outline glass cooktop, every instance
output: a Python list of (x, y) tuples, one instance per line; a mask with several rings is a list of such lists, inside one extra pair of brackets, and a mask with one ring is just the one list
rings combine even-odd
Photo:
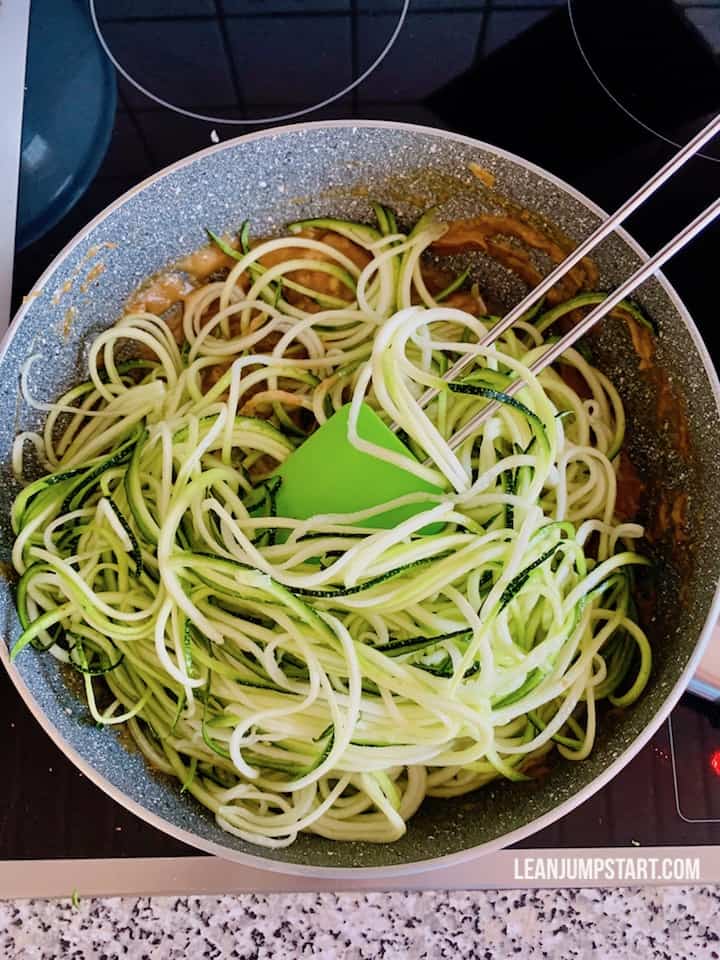
[[(187, 154), (245, 132), (290, 119), (368, 118), (415, 122), (457, 131), (517, 152), (570, 182), (605, 208), (614, 208), (720, 107), (720, 2), (573, 0), (569, 3), (534, 0), (196, 0), (68, 0), (61, 18), (54, 0), (32, 0), (18, 235), (13, 294), (16, 306), (52, 258), (87, 221), (138, 181)], [(717, 708), (687, 695), (650, 743), (610, 785), (558, 823), (523, 842), (526, 848), (720, 844), (720, 715)], [(191, 855), (193, 851), (149, 827), (109, 799), (73, 768), (35, 723), (3, 672), (0, 678), (0, 722), (5, 733), (5, 798), (0, 815), (0, 860)], [(655, 250), (720, 191), (720, 154), (715, 147), (695, 159), (628, 226), (641, 243)], [(716, 225), (677, 257), (666, 271), (695, 318), (716, 360), (718, 229)]]

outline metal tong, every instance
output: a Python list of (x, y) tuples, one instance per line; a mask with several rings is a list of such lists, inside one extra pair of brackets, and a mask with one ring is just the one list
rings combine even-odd
[[(572, 252), (495, 325), (478, 343), (479, 348), (490, 346), (534, 305), (562, 277), (616, 228), (711, 139), (720, 131), (720, 115), (717, 115), (680, 150), (612, 215), (602, 222), (596, 230)], [(531, 374), (537, 374), (556, 360), (634, 290), (661, 267), (720, 214), (720, 196), (701, 213), (559, 340), (550, 346), (529, 368)], [(494, 414), (500, 407), (500, 403), (494, 399), (458, 430), (447, 442), (453, 451), (476, 431), (478, 426)], [(462, 356), (441, 378), (446, 382), (454, 380), (465, 368), (476, 360), (476, 354), (470, 353)], [(504, 392), (513, 395), (527, 385), (521, 377), (510, 383)], [(424, 408), (439, 392), (439, 388), (429, 388), (420, 399), (420, 406)]]

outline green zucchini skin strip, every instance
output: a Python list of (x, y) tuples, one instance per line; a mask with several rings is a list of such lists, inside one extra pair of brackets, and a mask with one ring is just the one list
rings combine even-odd
[(526, 584), (532, 573), (553, 556), (562, 543), (562, 542), (555, 544), (526, 567), (510, 582), (501, 595), (500, 600), (500, 609), (504, 608), (522, 588)]
[(62, 505), (62, 513), (77, 509), (84, 504), (97, 485), (101, 477), (107, 470), (123, 464), (131, 457), (133, 449), (141, 434), (140, 429), (133, 431), (130, 437), (113, 452), (75, 481)]
[(454, 280), (435, 296), (435, 300), (440, 303), (447, 299), (450, 295), (463, 287), (470, 274), (469, 267), (457, 275)]
[(453, 393), (477, 396), (506, 405), (520, 413), (544, 435), (545, 431), (544, 424), (536, 414), (525, 405), (514, 397), (492, 388), (471, 383), (461, 382), (449, 382), (448, 389)]
[(392, 641), (374, 648), (380, 652), (392, 657), (413, 653), (431, 646), (435, 646), (445, 640), (452, 639), (459, 637), (468, 637), (472, 631), (465, 629), (462, 629), (448, 633), (431, 636), (427, 636), (413, 637), (402, 640)]
[(291, 234), (296, 234), (305, 229), (322, 229), (334, 232), (365, 248), (370, 247), (373, 243), (382, 238), (382, 233), (372, 226), (347, 220), (323, 217), (298, 221), (287, 225)]
[[(582, 293), (561, 303), (539, 315), (535, 320), (535, 325), (540, 332), (544, 331), (560, 318), (573, 310), (588, 306), (594, 306), (600, 304), (607, 298), (608, 294), (603, 292)], [(616, 309), (625, 311), (637, 322), (650, 330), (653, 334), (657, 335), (659, 331), (657, 326), (647, 314), (632, 300), (622, 300)]]
[(370, 589), (375, 586), (386, 582), (410, 570), (427, 565), (428, 561), (419, 560), (387, 572), (356, 586), (323, 591), (319, 590), (312, 590), (294, 587), (292, 592), (299, 596), (313, 597), (319, 599), (329, 599), (352, 596)]
[(142, 556), (138, 541), (130, 524), (122, 512), (113, 500), (109, 500), (108, 502), (116, 517), (130, 541), (131, 545), (130, 555), (134, 565), (134, 573), (135, 577), (139, 577), (143, 569), (143, 565)]

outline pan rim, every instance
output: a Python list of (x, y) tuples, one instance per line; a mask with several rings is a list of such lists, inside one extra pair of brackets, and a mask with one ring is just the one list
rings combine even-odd
[[(154, 813), (112, 783), (79, 754), (43, 711), (18, 671), (10, 662), (6, 639), (0, 637), (0, 656), (16, 689), (43, 730), (76, 767), (108, 796), (152, 826), (192, 847), (251, 868), (288, 875), (343, 880), (380, 880), (460, 865), (511, 845), (554, 823), (603, 788), (647, 743), (667, 718), (687, 686), (699, 663), (720, 612), (720, 582), (716, 587), (706, 620), (688, 663), (643, 731), (600, 774), (562, 803), (514, 830), (481, 844), (438, 857), (379, 867), (338, 867), (298, 864), (246, 853), (200, 837)], [(600, 218), (607, 218), (607, 213), (574, 187), (545, 169), (511, 152), (480, 140), (429, 126), (390, 121), (360, 120), (332, 120), (294, 123), (241, 135), (193, 153), (158, 171), (128, 190), (102, 211), (68, 242), (38, 278), (34, 287), (42, 289), (61, 265), (94, 229), (131, 198), (165, 177), (208, 156), (235, 148), (238, 144), (312, 130), (357, 128), (398, 130), (448, 140), (477, 148), (511, 162), (549, 182)], [(720, 383), (709, 353), (689, 312), (664, 274), (659, 271), (654, 275), (680, 316), (694, 343), (713, 393), (717, 412), (720, 417)], [(21, 305), (0, 344), (0, 364), (33, 303), (29, 301)], [(613, 232), (643, 260), (649, 259), (647, 252), (621, 226)]]

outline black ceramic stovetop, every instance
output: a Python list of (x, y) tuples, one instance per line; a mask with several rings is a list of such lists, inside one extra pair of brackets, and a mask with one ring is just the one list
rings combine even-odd
[[(415, 122), (461, 132), (514, 151), (565, 179), (607, 209), (614, 208), (696, 130), (720, 107), (720, 3), (649, 0), (570, 0), (570, 4), (539, 0), (455, 0), (196, 0), (95, 0), (94, 11), (102, 40), (114, 63), (117, 92), (109, 148), (90, 162), (97, 169), (83, 192), (41, 237), (17, 252), (14, 279), (15, 305), (62, 246), (97, 212), (144, 177), (193, 151), (295, 114), (294, 119), (368, 118)], [(720, 725), (715, 709), (687, 695), (651, 742), (612, 783), (560, 822), (523, 842), (524, 847), (579, 847), (720, 844)], [(4, 795), (0, 820), (0, 860), (184, 855), (193, 852), (130, 815), (79, 774), (37, 726), (4, 674), (0, 675), (0, 727), (4, 732)], [(634, 216), (628, 227), (645, 247), (655, 249), (720, 192), (720, 146), (713, 156), (695, 158), (649, 207)], [(720, 231), (708, 231), (669, 266), (666, 272), (689, 308), (715, 356), (714, 328), (717, 323), (717, 259)], [(88, 44), (97, 45), (90, 8), (78, 0), (86, 21)], [(82, 63), (69, 60), (59, 82), (70, 82)], [(33, 163), (23, 163), (24, 189), (33, 188)], [(32, 11), (36, 29), (47, 5), (37, 1)]]

